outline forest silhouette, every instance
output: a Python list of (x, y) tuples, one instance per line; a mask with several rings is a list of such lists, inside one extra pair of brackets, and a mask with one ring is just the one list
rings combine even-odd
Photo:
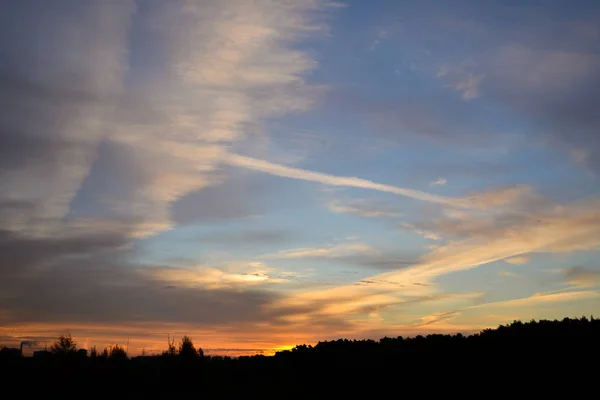
[[(448, 384), (465, 385), (467, 391), (486, 384), (486, 392), (500, 390), (504, 387), (547, 389), (556, 394), (570, 385), (574, 388), (598, 378), (598, 357), (600, 353), (600, 319), (582, 317), (578, 319), (546, 320), (525, 322), (517, 321), (468, 336), (460, 334), (434, 334), (405, 338), (401, 336), (377, 340), (352, 340), (344, 339), (320, 342), (313, 346), (304, 344), (269, 356), (260, 355), (235, 357), (221, 356), (208, 356), (186, 335), (177, 343), (169, 337), (167, 349), (160, 355), (128, 357), (125, 348), (117, 344), (101, 350), (78, 351), (76, 341), (69, 335), (61, 335), (48, 351), (35, 352), (33, 357), (23, 357), (17, 352), (7, 348), (0, 350), (1, 379), (12, 384), (22, 382), (27, 391), (39, 390), (45, 393), (75, 393), (93, 388), (93, 393), (193, 393), (211, 398), (250, 396), (281, 398), (304, 397), (332, 391), (334, 399), (345, 392), (355, 396), (362, 390), (399, 393), (418, 388), (422, 394), (443, 390)], [(428, 386), (416, 388), (417, 382), (424, 382)]]

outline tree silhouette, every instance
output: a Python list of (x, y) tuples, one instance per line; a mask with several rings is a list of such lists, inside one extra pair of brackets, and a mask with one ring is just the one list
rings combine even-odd
[(197, 357), (199, 354), (193, 343), (192, 339), (186, 335), (184, 335), (181, 340), (178, 347), (178, 355), (182, 357), (190, 358), (193, 357)]
[(175, 356), (177, 353), (175, 343), (175, 339), (173, 338), (172, 340), (169, 336), (168, 338), (168, 345), (167, 350), (166, 350), (162, 353), (164, 357), (165, 356)]
[(75, 340), (72, 338), (70, 334), (61, 334), (51, 347), (51, 352), (58, 355), (62, 355), (72, 353), (76, 353), (77, 349)]

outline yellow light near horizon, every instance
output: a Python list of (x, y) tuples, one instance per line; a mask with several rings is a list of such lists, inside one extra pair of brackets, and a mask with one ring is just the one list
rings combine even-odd
[(292, 350), (296, 345), (285, 345), (283, 346), (275, 347), (265, 352), (265, 355), (273, 355), (277, 352), (288, 350)]

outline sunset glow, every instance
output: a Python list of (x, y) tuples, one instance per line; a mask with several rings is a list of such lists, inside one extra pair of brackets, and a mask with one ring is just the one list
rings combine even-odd
[(422, 1), (236, 0), (5, 0), (0, 15), (0, 100), (0, 345), (14, 346), (25, 339), (37, 341), (28, 353), (51, 342), (61, 333), (70, 332), (80, 347), (124, 345), (130, 355), (161, 353), (169, 338), (187, 335), (208, 354), (237, 355), (264, 354), (330, 339), (398, 337), (432, 333), (470, 333), (516, 320), (589, 316), (600, 311), (600, 46), (600, 2), (553, 2), (545, 8), (535, 1), (496, 2), (427, 0)]

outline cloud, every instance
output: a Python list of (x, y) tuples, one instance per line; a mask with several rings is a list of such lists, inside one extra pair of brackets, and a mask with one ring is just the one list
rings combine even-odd
[[(309, 320), (321, 316), (333, 316), (344, 315), (346, 319), (358, 321), (366, 314), (371, 315), (393, 310), (398, 311), (419, 305), (425, 305), (434, 306), (443, 304), (444, 306), (457, 308), (471, 304), (481, 298), (481, 293), (441, 293), (433, 295), (422, 295), (411, 293), (403, 288), (392, 291), (376, 291), (368, 286), (354, 286), (351, 290), (347, 287), (334, 288), (316, 292), (306, 292), (292, 298), (284, 298), (268, 307), (296, 307), (300, 310), (296, 314), (288, 315), (282, 318), (290, 319)], [(373, 329), (375, 320), (367, 317), (363, 324), (357, 323), (354, 329)], [(408, 328), (405, 324), (403, 326), (394, 328)]]
[(176, 225), (188, 225), (203, 222), (207, 223), (211, 222), (250, 218), (262, 215), (280, 207), (295, 205), (295, 201), (301, 200), (291, 199), (283, 206), (276, 195), (290, 186), (285, 182), (276, 182), (271, 176), (249, 174), (242, 170), (222, 170), (218, 173), (226, 176), (223, 182), (183, 196), (172, 203), (170, 208), (171, 218)]
[(520, 265), (529, 263), (530, 262), (530, 258), (527, 256), (516, 256), (518, 257), (513, 257), (505, 259), (504, 261), (510, 264), (516, 265)]
[[(243, 272), (224, 274), (223, 285), (215, 285), (221, 277), (211, 276), (212, 271), (205, 273), (206, 286), (192, 288), (188, 285), (179, 286), (175, 289), (165, 291), (164, 286), (179, 282), (171, 276), (161, 276), (162, 267), (142, 267), (127, 261), (132, 251), (125, 245), (130, 239), (120, 234), (102, 234), (79, 232), (61, 237), (40, 238), (24, 236), (5, 231), (0, 235), (1, 263), (4, 278), (1, 283), (3, 312), (0, 317), (4, 326), (19, 322), (47, 322), (62, 324), (82, 321), (115, 324), (121, 321), (171, 321), (207, 324), (246, 318), (241, 316), (249, 310), (244, 307), (258, 306), (272, 300), (272, 295), (259, 292), (241, 292), (225, 284), (244, 283)], [(263, 272), (261, 268), (247, 267), (244, 272)], [(211, 309), (199, 310), (197, 304), (211, 304)], [(234, 305), (237, 301), (241, 301), (238, 306)]]
[(510, 228), (489, 226), (483, 234), (468, 236), (462, 240), (451, 241), (420, 257), (418, 261), (402, 269), (378, 274), (358, 281), (353, 284), (302, 295), (325, 299), (332, 304), (338, 301), (349, 302), (355, 297), (366, 296), (383, 300), (385, 305), (395, 303), (391, 298), (378, 296), (395, 293), (399, 296), (428, 296), (440, 294), (441, 289), (436, 282), (441, 276), (471, 269), (490, 263), (535, 252), (545, 252), (566, 253), (578, 250), (591, 250), (600, 247), (600, 217), (598, 211), (599, 199), (593, 198), (586, 201), (549, 209), (539, 209), (539, 214), (533, 213), (532, 218), (522, 220), (519, 224)]
[(467, 101), (475, 98), (479, 97), (479, 87), (483, 77), (482, 75), (476, 75), (470, 74), (463, 80), (458, 81), (453, 83), (452, 87), (456, 90), (462, 92), (462, 98)]
[[(35, 324), (45, 324), (45, 331), (83, 324), (88, 333), (120, 325), (132, 333), (134, 324), (153, 324), (152, 332), (170, 324), (187, 324), (197, 329), (230, 324), (245, 325), (273, 323), (281, 311), (264, 312), (264, 306), (280, 295), (261, 289), (262, 285), (287, 282), (287, 278), (266, 266), (205, 266), (195, 269), (135, 264), (138, 240), (173, 228), (177, 223), (252, 215), (263, 210), (251, 196), (262, 184), (262, 179), (235, 178), (239, 172), (224, 168), (222, 160), (231, 147), (256, 133), (264, 119), (306, 110), (322, 92), (323, 87), (309, 84), (304, 77), (318, 64), (297, 43), (326, 32), (324, 0), (301, 0), (296, 2), (196, 1), (153, 2), (136, 14), (134, 1), (92, 1), (84, 7), (74, 0), (46, 6), (28, 0), (8, 2), (0, 18), (0, 81), (4, 89), (0, 97), (0, 216), (1, 324), (6, 329), (35, 330)], [(231, 185), (245, 180), (252, 188), (217, 187), (231, 180)]]
[(398, 218), (403, 214), (389, 205), (369, 199), (349, 199), (345, 200), (337, 199), (333, 199), (327, 203), (328, 210), (337, 213), (349, 214), (367, 218)]
[(490, 189), (467, 194), (462, 201), (471, 208), (460, 209), (447, 207), (436, 210), (431, 208), (420, 220), (418, 215), (414, 216), (412, 221), (400, 223), (400, 226), (424, 236), (443, 238), (451, 240), (471, 238), (492, 239), (503, 236), (515, 230), (519, 230), (523, 225), (536, 224), (541, 224), (546, 216), (561, 212), (562, 206), (537, 194), (533, 188), (527, 185), (517, 185)]
[(520, 277), (521, 275), (515, 273), (510, 271), (503, 271), (505, 270), (498, 272), (498, 275), (504, 277)]
[[(252, 4), (236, 0), (225, 3), (217, 1), (198, 3), (187, 0), (172, 23), (178, 22), (183, 35), (188, 41), (181, 41), (181, 36), (174, 36), (176, 46), (174, 60), (177, 70), (184, 82), (202, 88), (204, 94), (213, 96), (208, 116), (210, 116), (208, 129), (198, 132), (198, 123), (206, 114), (203, 109), (181, 109), (180, 117), (191, 121), (190, 131), (211, 141), (229, 141), (241, 135), (244, 126), (258, 117), (296, 110), (304, 110), (312, 102), (311, 93), (315, 88), (307, 84), (301, 76), (316, 66), (316, 62), (302, 52), (291, 47), (289, 43), (308, 37), (326, 29), (325, 25), (319, 22), (317, 12), (327, 6), (326, 1), (304, 0), (292, 3), (276, 3), (261, 0)], [(259, 97), (262, 101), (257, 103)]]
[(269, 230), (257, 230), (227, 231), (216, 231), (208, 234), (202, 235), (199, 239), (200, 242), (205, 242), (221, 244), (229, 246), (231, 245), (240, 246), (253, 246), (268, 243), (281, 243), (286, 242), (297, 236), (295, 232), (284, 230), (275, 229)]
[[(398, 255), (394, 256), (393, 254), (384, 254), (378, 255), (374, 254), (370, 256), (354, 257), (350, 257), (343, 261), (350, 265), (355, 265), (377, 269), (382, 270), (397, 270), (414, 264), (417, 262), (409, 258)], [(366, 282), (361, 282), (362, 284)]]
[[(3, 213), (0, 226), (18, 231), (36, 232), (41, 234), (55, 231), (59, 220), (68, 214), (70, 205), (90, 170), (94, 161), (98, 145), (105, 138), (115, 111), (114, 100), (122, 93), (126, 62), (127, 36), (133, 8), (133, 1), (124, 1), (115, 6), (105, 2), (94, 2), (87, 7), (78, 7), (75, 1), (66, 1), (63, 7), (40, 7), (32, 1), (13, 2), (5, 3), (6, 11), (0, 18), (1, 47), (0, 56), (0, 81), (4, 89), (1, 96), (0, 138), (0, 179), (3, 183), (0, 195), (1, 201), (12, 201), (31, 205), (8, 215)], [(22, 22), (36, 28), (22, 31)]]
[(68, 329), (77, 339), (90, 336), (92, 344), (103, 345), (117, 343), (124, 338), (131, 338), (131, 352), (136, 355), (142, 347), (163, 349), (167, 335), (191, 334), (197, 343), (210, 347), (253, 348), (269, 348), (292, 343), (299, 337), (314, 341), (330, 330), (338, 331), (346, 324), (333, 316), (327, 320), (317, 319), (311, 321), (310, 329), (284, 323), (282, 317), (296, 313), (300, 310), (282, 307), (267, 307), (283, 295), (266, 289), (273, 285), (284, 284), (294, 278), (294, 274), (282, 272), (259, 262), (227, 262), (220, 265), (186, 268), (157, 265), (141, 265), (131, 261), (136, 257), (135, 250), (125, 245), (130, 242), (129, 235), (117, 233), (100, 234), (79, 229), (62, 237), (28, 237), (12, 232), (1, 232), (0, 237), (0, 262), (3, 278), (0, 283), (2, 312), (0, 316), (0, 334), (5, 344), (24, 335), (51, 341), (58, 333)]
[[(289, 249), (263, 255), (259, 258), (266, 259), (326, 261), (332, 261), (350, 267), (358, 267), (379, 270), (394, 270), (401, 269), (414, 264), (416, 262), (403, 254), (396, 254), (381, 250), (360, 242), (352, 242), (333, 245), (327, 245), (322, 247)], [(306, 280), (306, 286), (313, 287), (317, 286), (322, 283)], [(334, 274), (338, 280), (346, 280), (347, 276), (342, 277), (337, 274)], [(330, 285), (336, 285), (333, 281)], [(369, 284), (362, 281), (361, 284)]]
[[(489, 56), (488, 77), (484, 88), (489, 100), (509, 109), (516, 115), (532, 121), (538, 135), (552, 141), (554, 145), (564, 150), (565, 154), (573, 156), (573, 152), (578, 152), (577, 163), (584, 162), (595, 171), (599, 165), (596, 156), (600, 151), (594, 138), (600, 124), (600, 120), (593, 110), (592, 104), (598, 99), (600, 56), (585, 43), (590, 41), (577, 38), (572, 26), (565, 29), (563, 40), (568, 40), (570, 44), (566, 46), (550, 42), (546, 39), (540, 44), (507, 43), (499, 46), (494, 56)], [(583, 158), (580, 149), (587, 149)]]
[[(0, 194), (1, 201), (32, 205), (2, 215), (1, 226), (13, 229), (50, 233), (60, 230), (65, 219), (77, 217), (128, 220), (136, 227), (134, 236), (143, 238), (174, 227), (171, 205), (193, 193), (217, 186), (228, 179), (228, 175), (217, 167), (226, 149), (235, 142), (242, 141), (265, 118), (306, 110), (321, 92), (321, 88), (307, 83), (304, 77), (317, 63), (295, 46), (298, 41), (327, 32), (323, 13), (328, 4), (317, 0), (304, 0), (287, 4), (259, 0), (251, 5), (243, 1), (205, 1), (201, 3), (182, 0), (168, 6), (155, 2), (141, 13), (134, 13), (134, 2), (92, 2), (89, 7), (78, 7), (75, 1), (65, 1), (64, 8), (28, 6), (27, 2), (11, 2), (2, 22), (2, 38), (14, 38), (18, 31), (19, 40), (7, 39), (1, 54), (0, 75), (5, 90), (0, 100), (3, 104), (0, 173), (3, 184)], [(141, 45), (132, 56), (130, 37), (153, 41), (154, 52), (149, 56)], [(26, 21), (35, 28), (24, 33), (15, 21)], [(138, 61), (145, 57), (152, 59), (141, 68)]]
[[(493, 152), (505, 163), (508, 151), (548, 135), (578, 163), (598, 167), (598, 87), (597, 24), (569, 27), (541, 18), (503, 36), (454, 70), (451, 61), (437, 76), (449, 89), (436, 94), (407, 91), (384, 99), (311, 84), (308, 76), (319, 64), (304, 48), (305, 39), (327, 35), (325, 10), (333, 5), (317, 0), (287, 2), (230, 0), (152, 2), (137, 13), (134, 1), (92, 1), (83, 8), (74, 0), (46, 7), (27, 0), (8, 2), (0, 19), (0, 82), (2, 86), (0, 120), (0, 318), (2, 333), (11, 328), (50, 336), (59, 324), (69, 325), (88, 335), (103, 331), (110, 340), (127, 332), (163, 341), (166, 331), (192, 329), (215, 343), (214, 330), (254, 348), (265, 348), (267, 333), (293, 342), (321, 335), (355, 333), (390, 312), (397, 318), (410, 318), (397, 311), (421, 303), (458, 309), (479, 300), (479, 294), (444, 293), (442, 276), (500, 260), (514, 264), (533, 252), (569, 252), (600, 247), (599, 201), (594, 198), (562, 205), (539, 196), (530, 185), (514, 185), (475, 192), (466, 197), (454, 198), (367, 180), (290, 167), (289, 154), (267, 155), (265, 120), (309, 109), (316, 100), (329, 95), (323, 105), (329, 116), (355, 127), (357, 118), (368, 116), (369, 130), (396, 140), (402, 134), (429, 140), (436, 146), (452, 143), (453, 155), (478, 152), (461, 149), (465, 143), (487, 151), (484, 161), (464, 166), (488, 178), (481, 170)], [(138, 264), (141, 239), (185, 224), (211, 223), (256, 216), (280, 206), (281, 180), (272, 177), (286, 177), (337, 187), (367, 189), (433, 203), (427, 218), (404, 212), (404, 228), (444, 243), (419, 258), (390, 254), (360, 242), (266, 253), (264, 260), (332, 263), (380, 269), (370, 277), (360, 275), (326, 283), (330, 290), (316, 290), (310, 276), (295, 287), (309, 292), (284, 296), (298, 276), (264, 262), (194, 263), (186, 268), (154, 263)], [(237, 231), (219, 231), (196, 236), (197, 240), (233, 246), (282, 243), (291, 237), (285, 231), (244, 229)], [(396, 218), (400, 214), (394, 206), (369, 199), (332, 199), (326, 206), (333, 212), (372, 218)], [(597, 298), (596, 293), (582, 292), (542, 294), (508, 304), (516, 307)], [(597, 284), (594, 270), (574, 268), (564, 271), (563, 282), (577, 287)], [(519, 139), (498, 130), (498, 120), (516, 118), (538, 130)], [(465, 46), (491, 37), (492, 23), (461, 24), (482, 33), (462, 41), (435, 32), (436, 37)], [(420, 323), (440, 329), (458, 311), (440, 311), (421, 318)], [(410, 178), (421, 183), (448, 171), (432, 171), (411, 163)], [(509, 171), (527, 179), (525, 163), (512, 158)], [(312, 138), (302, 146), (312, 151), (323, 143)], [(466, 100), (482, 97), (486, 102), (456, 101), (459, 94)], [(563, 195), (577, 197), (559, 183)], [(292, 162), (306, 155), (304, 148)], [(433, 71), (424, 71), (430, 82)], [(389, 37), (381, 31), (378, 40)]]
[(497, 77), (512, 81), (515, 84), (539, 90), (548, 91), (568, 90), (580, 84), (588, 77), (595, 73), (600, 66), (600, 59), (595, 55), (581, 52), (534, 48), (518, 43), (512, 43), (499, 47), (495, 63)]
[[(168, 229), (185, 219), (171, 213), (171, 204), (197, 193), (220, 185), (230, 177), (217, 167), (229, 146), (246, 139), (247, 132), (255, 131), (254, 127), (265, 118), (305, 110), (312, 104), (321, 88), (306, 83), (304, 76), (317, 65), (307, 54), (296, 49), (291, 43), (324, 32), (326, 28), (319, 18), (325, 2), (308, 0), (287, 4), (259, 1), (251, 5), (242, 1), (178, 2), (179, 7), (157, 8), (153, 17), (161, 23), (154, 25), (169, 50), (167, 64), (169, 74), (157, 84), (147, 83), (153, 95), (151, 107), (166, 116), (162, 122), (149, 124), (144, 120), (134, 120), (111, 139), (130, 150), (126, 160), (135, 159), (135, 165), (126, 165), (127, 170), (138, 168), (143, 179), (133, 179), (134, 195), (120, 202), (126, 213), (141, 214), (160, 230)], [(235, 208), (247, 208), (238, 195), (229, 200), (228, 214), (235, 214)], [(181, 214), (181, 203), (173, 209)], [(196, 213), (203, 211), (196, 206)]]
[(482, 237), (475, 236), (461, 241), (452, 242), (438, 248), (422, 257), (419, 264), (398, 272), (392, 272), (380, 275), (375, 278), (393, 282), (408, 283), (417, 281), (426, 283), (442, 275), (463, 270), (474, 268), (488, 263), (538, 251), (543, 252), (571, 252), (577, 250), (590, 250), (600, 247), (600, 216), (597, 211), (598, 199), (591, 199), (585, 202), (565, 207), (548, 214), (540, 213), (537, 219), (523, 221), (520, 226), (505, 230), (502, 226)]
[(420, 319), (422, 321), (415, 325), (417, 326), (426, 326), (436, 324), (438, 324), (456, 319), (460, 314), (454, 310), (449, 312), (440, 312), (425, 316)]
[(444, 204), (453, 205), (457, 207), (463, 207), (467, 205), (460, 202), (455, 199), (443, 196), (428, 193), (412, 189), (377, 183), (367, 180), (354, 177), (342, 177), (298, 168), (294, 168), (272, 163), (266, 161), (230, 153), (224, 161), (231, 165), (254, 170), (278, 176), (315, 182), (333, 186), (353, 187), (373, 190), (390, 193), (423, 201)]
[(545, 292), (534, 293), (528, 297), (524, 297), (490, 302), (479, 302), (454, 308), (448, 312), (440, 312), (420, 318), (423, 321), (436, 323), (438, 319), (443, 320), (446, 315), (455, 321), (445, 329), (456, 332), (463, 326), (475, 330), (496, 326), (511, 320), (525, 320), (537, 315), (537, 319), (543, 310), (554, 310), (579, 304), (587, 300), (600, 298), (600, 291), (582, 290), (580, 291)]
[(476, 64), (472, 61), (466, 61), (457, 66), (453, 66), (445, 65), (438, 69), (435, 77), (449, 82), (446, 86), (460, 92), (463, 100), (468, 101), (480, 96), (480, 88), (484, 75), (473, 72), (476, 66)]
[(469, 307), (474, 309), (481, 308), (513, 308), (529, 307), (541, 304), (546, 304), (566, 302), (575, 301), (585, 299), (600, 297), (600, 293), (595, 291), (569, 291), (571, 292), (549, 293), (544, 292), (540, 293), (535, 293), (529, 297), (486, 303)]
[(598, 271), (588, 269), (581, 267), (571, 267), (564, 272), (564, 276), (563, 278), (565, 283), (579, 287), (589, 287), (594, 286), (600, 284), (600, 272)]
[(494, 208), (506, 206), (522, 206), (528, 203), (540, 200), (540, 197), (537, 195), (532, 186), (521, 184), (520, 185), (506, 186), (484, 191), (471, 193), (468, 197), (471, 205), (478, 208)]
[(169, 268), (149, 268), (143, 271), (143, 273), (148, 273), (156, 280), (164, 281), (166, 285), (177, 287), (192, 287), (203, 288), (212, 290), (217, 289), (228, 289), (243, 288), (252, 286), (268, 284), (287, 283), (289, 279), (279, 276), (274, 276), (274, 270), (261, 263), (253, 262), (249, 262), (235, 267), (229, 266), (222, 269), (211, 267), (181, 268), (167, 267)]
[(262, 255), (261, 258), (274, 259), (293, 259), (316, 258), (341, 258), (350, 257), (356, 255), (380, 255), (379, 251), (372, 247), (364, 243), (356, 242), (358, 243), (346, 243), (319, 248), (304, 248), (288, 250), (284, 250), (274, 253)]
[(446, 178), (441, 177), (431, 182), (430, 181), (430, 185), (445, 185), (447, 182)]
[(410, 223), (406, 222), (403, 222), (398, 225), (403, 228), (407, 230), (412, 231), (423, 237), (427, 239), (434, 240), (439, 240), (443, 238), (437, 233), (432, 231), (423, 230)]
[(376, 30), (375, 39), (374, 39), (369, 47), (369, 50), (372, 51), (376, 49), (381, 42), (389, 39), (391, 35), (390, 29), (385, 27), (378, 27)]
[(477, 75), (470, 73), (462, 77), (458, 78), (448, 85), (450, 87), (457, 91), (461, 92), (461, 98), (466, 101), (474, 99), (480, 96), (480, 86), (482, 81), (484, 77), (483, 75)]

